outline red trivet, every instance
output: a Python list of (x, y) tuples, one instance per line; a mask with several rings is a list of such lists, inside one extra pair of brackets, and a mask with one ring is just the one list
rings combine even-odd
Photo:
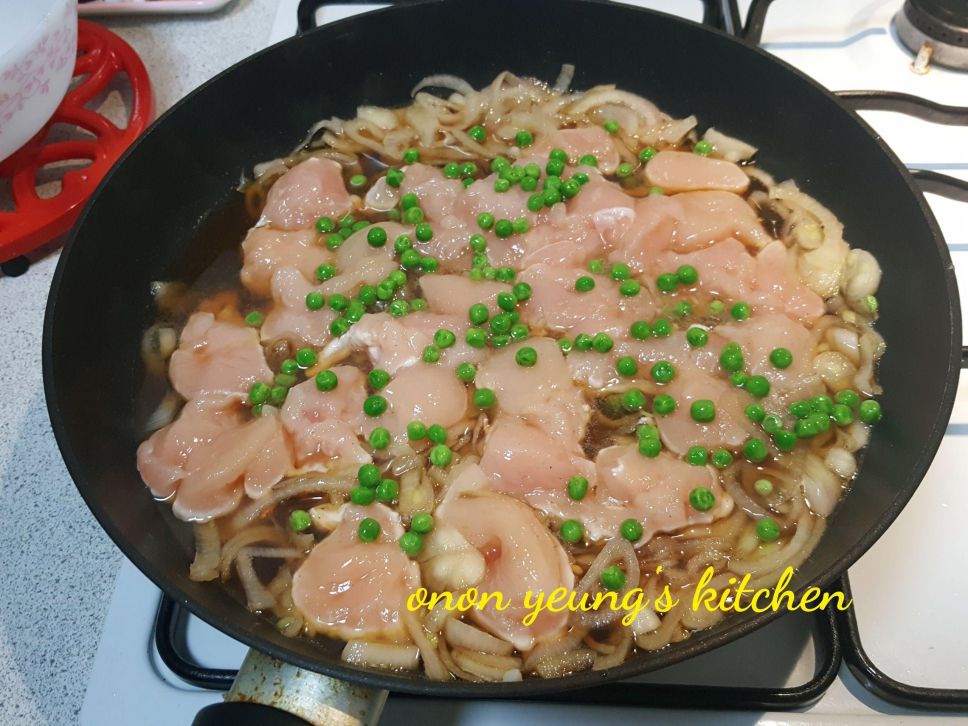
[[(83, 81), (69, 91), (45, 127), (22, 148), (0, 164), (0, 178), (10, 178), (14, 210), (0, 213), (0, 262), (11, 260), (68, 231), (76, 219), (84, 203), (116, 160), (150, 122), (153, 114), (153, 97), (147, 72), (141, 60), (131, 47), (115, 34), (91, 22), (78, 21), (78, 56), (74, 70), (74, 79), (87, 75)], [(120, 128), (98, 112), (85, 108), (84, 104), (98, 96), (118, 73), (126, 73), (132, 90), (131, 110), (126, 127)], [(61, 179), (61, 191), (55, 196), (45, 199), (39, 197), (36, 188), (38, 171), (53, 162), (76, 159), (89, 160), (90, 164), (82, 168), (66, 172)], [(94, 134), (95, 138), (44, 143), (49, 130), (54, 123), (74, 125)]]

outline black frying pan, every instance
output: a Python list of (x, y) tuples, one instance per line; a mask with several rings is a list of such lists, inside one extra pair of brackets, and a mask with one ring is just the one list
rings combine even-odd
[(235, 186), (254, 163), (287, 153), (317, 119), (334, 115), (353, 116), (357, 104), (400, 105), (418, 79), (438, 71), (458, 74), (479, 88), (504, 69), (545, 79), (555, 78), (563, 61), (576, 64), (575, 89), (610, 82), (649, 98), (674, 117), (697, 114), (702, 128), (711, 125), (759, 146), (759, 164), (780, 179), (791, 178), (840, 216), (852, 245), (872, 251), (883, 266), (879, 328), (889, 346), (880, 368), (884, 421), (875, 429), (866, 460), (851, 492), (832, 516), (822, 541), (792, 580), (795, 590), (828, 583), (864, 553), (898, 514), (920, 482), (940, 442), (952, 407), (960, 358), (961, 325), (952, 263), (936, 222), (911, 177), (867, 125), (819, 85), (777, 59), (717, 31), (665, 15), (592, 0), (455, 0), (412, 4), (346, 20), (284, 42), (248, 58), (195, 91), (156, 122), (113, 169), (90, 202), (60, 260), (50, 296), (44, 334), (45, 387), (53, 428), (70, 472), (91, 510), (124, 553), (164, 591), (225, 633), (289, 663), (368, 686), (449, 697), (516, 697), (590, 686), (659, 668), (722, 645), (768, 622), (775, 614), (735, 616), (657, 653), (640, 654), (608, 672), (587, 672), (563, 678), (500, 684), (436, 683), (420, 677), (361, 669), (339, 662), (340, 643), (283, 638), (269, 621), (251, 613), (224, 588), (189, 581), (192, 534), (151, 497), (135, 469), (135, 452), (150, 405), (137, 405), (147, 377), (139, 358), (139, 340), (154, 316), (150, 284), (154, 280), (191, 280), (219, 254), (232, 253), (248, 225)]

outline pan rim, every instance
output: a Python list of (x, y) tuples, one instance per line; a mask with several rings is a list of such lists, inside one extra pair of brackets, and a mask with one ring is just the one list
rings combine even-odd
[[(170, 107), (130, 146), (102, 180), (84, 208), (60, 256), (51, 285), (45, 313), (42, 357), (45, 398), (53, 432), (71, 478), (94, 517), (115, 544), (157, 587), (210, 625), (251, 647), (308, 670), (374, 687), (418, 695), (451, 698), (515, 698), (540, 696), (564, 690), (590, 687), (656, 670), (732, 642), (785, 614), (778, 610), (750, 616), (730, 615), (730, 625), (720, 632), (703, 637), (703, 631), (662, 650), (628, 659), (625, 663), (606, 671), (588, 671), (554, 679), (530, 679), (515, 683), (434, 682), (421, 676), (406, 676), (315, 659), (261, 637), (256, 632), (190, 599), (164, 572), (129, 543), (107, 515), (88, 497), (87, 490), (78, 485), (80, 467), (78, 454), (71, 447), (53, 382), (54, 354), (52, 340), (61, 280), (69, 264), (71, 252), (90, 212), (118, 169), (167, 118), (223, 78), (284, 44), (304, 42), (315, 33), (337, 30), (357, 22), (357, 17), (350, 17), (281, 41), (244, 58), (199, 86)], [(932, 236), (943, 267), (950, 324), (949, 347), (944, 388), (934, 425), (913, 465), (912, 482), (900, 488), (880, 521), (838, 558), (823, 573), (794, 590), (798, 595), (808, 588), (827, 585), (841, 575), (880, 538), (918, 488), (941, 443), (954, 404), (961, 358), (961, 315), (956, 280), (949, 250), (934, 216), (908, 170), (868, 124), (819, 83), (786, 62), (717, 29), (665, 13), (621, 5), (623, 11), (657, 16), (665, 22), (680, 23), (728, 40), (778, 66), (821, 93), (870, 137), (899, 173), (917, 205)], [(366, 12), (364, 16), (409, 12), (416, 8), (451, 2), (458, 5), (462, 0), (425, 0)], [(573, 4), (616, 7), (610, 0), (567, 0)]]

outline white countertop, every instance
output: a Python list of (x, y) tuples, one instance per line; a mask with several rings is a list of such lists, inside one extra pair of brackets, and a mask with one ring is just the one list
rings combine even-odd
[[(56, 251), (33, 255), (31, 269), (19, 278), (0, 277), (0, 388), (3, 392), (0, 420), (0, 724), (76, 724), (108, 604), (122, 558), (87, 510), (67, 473), (51, 433), (43, 393), (41, 365), (41, 334), (48, 289), (58, 256)], [(99, 21), (122, 36), (139, 53), (151, 76), (158, 114), (210, 77), (267, 44), (278, 0), (237, 0), (218, 14), (175, 18), (145, 17)]]

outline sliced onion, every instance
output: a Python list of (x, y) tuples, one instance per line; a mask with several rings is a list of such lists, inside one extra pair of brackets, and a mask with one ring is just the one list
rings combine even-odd
[(195, 524), (193, 528), (194, 532), (196, 552), (195, 557), (190, 567), (190, 579), (194, 581), (210, 581), (217, 578), (221, 547), (218, 528), (214, 520), (203, 523)]
[(562, 65), (562, 66), (559, 74), (552, 88), (552, 90), (558, 93), (564, 93), (570, 86), (575, 74), (575, 65), (566, 63)]
[(510, 655), (513, 651), (513, 646), (509, 643), (499, 639), (473, 626), (467, 624), (455, 618), (450, 618), (445, 624), (444, 633), (450, 645), (468, 650), (505, 656)]
[(429, 678), (441, 681), (451, 680), (451, 675), (441, 660), (435, 644), (430, 639), (424, 625), (420, 623), (414, 614), (405, 608), (401, 613), (402, 619), (409, 635), (419, 649), (425, 672)]
[(596, 654), (592, 668), (597, 671), (604, 670), (615, 667), (623, 663), (631, 650), (632, 642), (632, 631), (627, 627), (622, 626), (620, 630), (620, 640), (614, 647), (611, 653), (607, 654)]
[(358, 666), (400, 670), (416, 670), (419, 665), (419, 649), (412, 645), (396, 645), (370, 642), (361, 640), (349, 640), (343, 650), (340, 658), (345, 662)]
[(451, 90), (457, 91), (467, 96), (475, 93), (473, 87), (465, 80), (454, 75), (448, 74), (438, 74), (425, 77), (415, 85), (411, 92), (411, 97), (415, 97), (419, 91), (425, 88), (445, 88)]
[[(631, 589), (639, 586), (640, 573), (638, 559), (632, 544), (622, 538), (614, 538), (606, 544), (591, 563), (575, 590), (576, 598), (580, 599), (585, 593), (592, 597), (592, 593), (600, 589), (600, 577), (603, 570), (612, 563), (620, 561), (624, 566), (625, 576), (625, 586), (616, 594), (619, 600)], [(612, 623), (619, 615), (619, 611), (608, 608), (603, 611), (599, 610), (575, 613), (576, 620), (585, 628), (596, 629)]]
[(711, 144), (718, 155), (727, 160), (733, 162), (743, 161), (752, 158), (757, 152), (757, 148), (734, 137), (729, 136), (710, 127), (704, 135), (704, 140)]
[(275, 598), (260, 581), (254, 569), (251, 557), (244, 552), (240, 552), (235, 561), (236, 569), (247, 600), (249, 609), (255, 611), (267, 610), (275, 606)]
[(533, 671), (539, 661), (562, 654), (567, 651), (573, 650), (581, 643), (584, 636), (587, 631), (582, 628), (573, 628), (564, 635), (558, 638), (540, 643), (526, 656), (522, 668), (527, 672)]
[(284, 500), (296, 497), (338, 493), (347, 497), (354, 486), (354, 480), (351, 476), (338, 477), (313, 474), (304, 474), (293, 478), (285, 479), (271, 489), (269, 493), (252, 502), (249, 506), (237, 512), (232, 521), (233, 526), (238, 529), (261, 517), (267, 511)]
[(535, 665), (535, 671), (541, 678), (558, 678), (568, 674), (587, 670), (592, 667), (595, 661), (595, 652), (589, 649), (578, 649), (543, 659)]

